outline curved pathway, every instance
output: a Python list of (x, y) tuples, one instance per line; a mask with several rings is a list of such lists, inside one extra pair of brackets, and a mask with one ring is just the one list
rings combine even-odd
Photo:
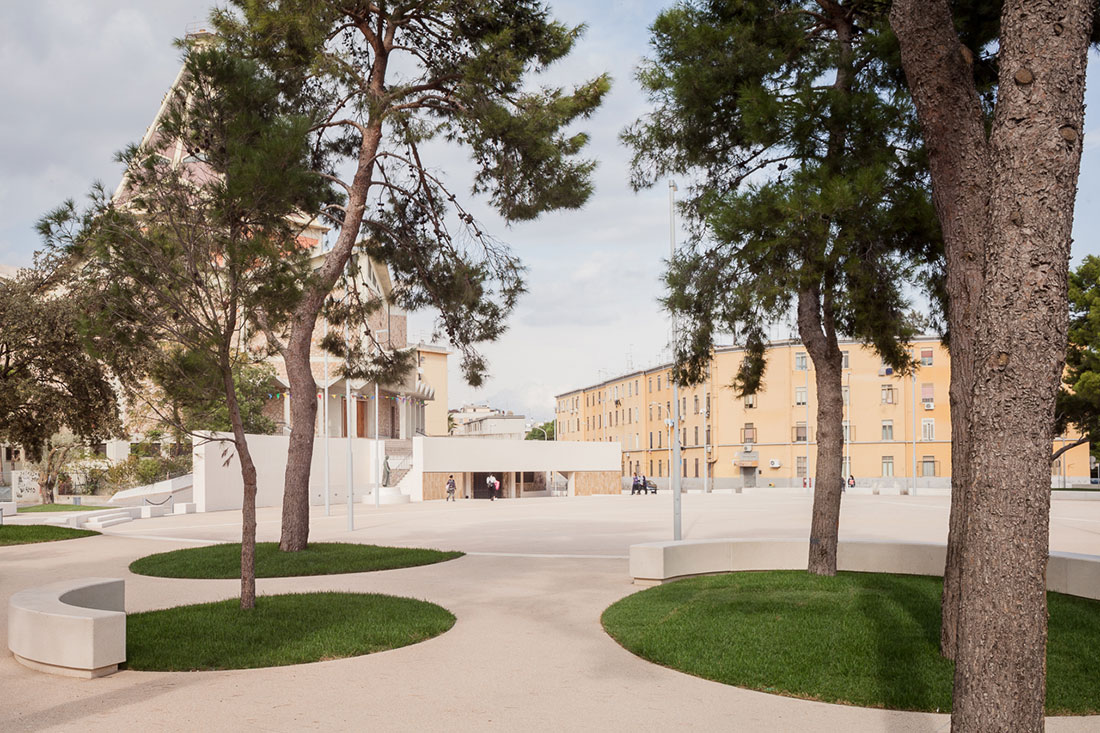
[[(6, 652), (0, 656), (0, 731), (209, 730), (297, 731), (366, 728), (388, 731), (461, 730), (611, 730), (652, 731), (676, 729), (767, 731), (937, 731), (948, 729), (948, 716), (839, 706), (779, 697), (725, 686), (650, 664), (623, 650), (603, 632), (598, 619), (606, 606), (637, 589), (628, 582), (626, 557), (630, 544), (669, 537), (672, 505), (668, 495), (530, 499), (518, 501), (439, 503), (356, 509), (356, 530), (349, 535), (341, 508), (313, 513), (312, 539), (461, 549), (470, 554), (452, 562), (384, 572), (257, 581), (261, 594), (309, 590), (377, 591), (426, 599), (448, 607), (459, 619), (451, 632), (418, 645), (362, 657), (281, 668), (203, 673), (153, 673), (126, 671), (99, 680), (74, 680), (37, 674), (17, 664)], [(14, 591), (51, 580), (92, 575), (126, 577), (128, 612), (231, 597), (238, 591), (238, 581), (157, 579), (131, 575), (126, 565), (138, 556), (204, 542), (239, 539), (239, 512), (139, 520), (116, 528), (105, 536), (61, 542), (0, 548), (0, 629), (6, 630), (6, 601)], [(802, 536), (808, 524), (811, 498), (803, 495), (690, 495), (684, 498), (684, 537)], [(847, 496), (842, 515), (843, 537), (945, 541), (947, 498)], [(1052, 509), (1052, 549), (1100, 555), (1100, 502), (1056, 502)], [(1098, 718), (1050, 718), (1049, 732), (1098, 730)], [(279, 511), (265, 508), (259, 513), (260, 540), (277, 540)]]

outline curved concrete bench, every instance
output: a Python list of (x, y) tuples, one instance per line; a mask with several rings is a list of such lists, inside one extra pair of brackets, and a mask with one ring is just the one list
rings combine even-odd
[[(746, 538), (633, 544), (630, 549), (630, 573), (636, 585), (654, 585), (696, 575), (759, 570), (806, 569), (809, 544), (807, 539), (766, 539)], [(926, 543), (870, 541), (841, 541), (838, 545), (837, 558), (838, 570), (925, 575), (942, 575), (946, 557), (946, 546)], [(1100, 599), (1100, 556), (1066, 553), (1050, 553), (1047, 571), (1047, 586), (1049, 590), (1092, 599)]]
[(62, 675), (86, 678), (100, 677), (117, 671), (118, 664), (125, 661), (126, 617), (124, 606), (124, 580), (108, 578), (82, 578), (58, 582), (17, 592), (9, 599), (8, 618), (8, 645), (17, 661), (33, 669)]

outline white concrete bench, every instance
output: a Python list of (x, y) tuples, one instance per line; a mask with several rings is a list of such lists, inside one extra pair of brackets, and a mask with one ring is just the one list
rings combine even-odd
[(126, 658), (126, 616), (124, 606), (124, 580), (109, 578), (83, 578), (57, 582), (17, 592), (9, 599), (8, 618), (8, 645), (17, 661), (33, 669), (56, 674), (86, 678), (100, 677), (113, 673)]
[[(745, 538), (635, 544), (630, 549), (630, 573), (636, 585), (654, 585), (696, 575), (759, 570), (806, 569), (809, 544), (807, 539), (768, 539)], [(906, 542), (864, 541), (842, 541), (838, 544), (837, 559), (838, 570), (924, 575), (942, 575), (946, 557), (946, 547), (942, 545)], [(1049, 590), (1087, 598), (1100, 599), (1100, 556), (1051, 552), (1047, 570), (1047, 586)]]

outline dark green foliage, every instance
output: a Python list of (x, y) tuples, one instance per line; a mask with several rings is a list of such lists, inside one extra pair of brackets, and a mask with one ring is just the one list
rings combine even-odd
[[(530, 220), (547, 211), (579, 207), (590, 197), (593, 161), (579, 157), (588, 137), (566, 128), (593, 113), (610, 86), (603, 74), (570, 90), (530, 85), (531, 77), (568, 54), (583, 28), (569, 28), (553, 20), (544, 4), (535, 1), (441, 0), (411, 4), (348, 5), (320, 0), (233, 0), (229, 8), (214, 13), (214, 24), (231, 45), (257, 59), (273, 72), (285, 100), (313, 120), (313, 165), (336, 178), (350, 166), (358, 176), (345, 178), (348, 206), (323, 209), (333, 226), (366, 236), (362, 250), (390, 267), (395, 303), (409, 310), (432, 308), (440, 313), (438, 328), (461, 352), (464, 377), (478, 385), (488, 367), (476, 347), (503, 334), (506, 318), (523, 292), (522, 267), (508, 249), (488, 235), (433, 169), (428, 142), (445, 140), (469, 151), (474, 167), (473, 195), (485, 196), (506, 221)], [(389, 360), (381, 365), (358, 367), (363, 375), (391, 373), (408, 362), (365, 347), (361, 355), (351, 343), (349, 356)], [(365, 298), (358, 313), (352, 305), (328, 304), (326, 314), (341, 319), (353, 314), (360, 322), (378, 303)], [(335, 336), (328, 345), (339, 351)]]
[(540, 425), (534, 427), (528, 431), (525, 437), (526, 440), (546, 440), (551, 441), (555, 440), (555, 432), (556, 420), (551, 420), (545, 422)]
[(47, 268), (23, 271), (16, 280), (0, 280), (0, 442), (22, 446), (32, 461), (38, 461), (52, 438), (64, 428), (89, 441), (104, 440), (120, 432), (116, 395), (103, 365), (86, 353), (79, 329), (88, 304), (75, 294), (59, 292), (54, 286), (53, 275)]
[(834, 4), (787, 0), (695, 0), (662, 12), (652, 27), (653, 57), (644, 62), (637, 77), (655, 105), (653, 112), (624, 131), (623, 140), (635, 150), (631, 184), (642, 188), (667, 175), (689, 175), (693, 182), (681, 207), (693, 227), (693, 238), (669, 266), (667, 307), (681, 319), (680, 341), (676, 344), (677, 378), (689, 384), (701, 380), (717, 335), (731, 333), (750, 349), (735, 386), (741, 393), (759, 389), (763, 375), (762, 350), (768, 325), (789, 319), (798, 293), (815, 293), (824, 336), (835, 342), (836, 332), (866, 342), (900, 373), (909, 369), (906, 284), (934, 275), (941, 257), (940, 235), (931, 202), (924, 156), (897, 59), (896, 42), (886, 22), (887, 3), (858, 0)]
[(1058, 394), (1056, 406), (1056, 433), (1063, 434), (1070, 425), (1091, 442), (1095, 451), (1100, 444), (1100, 258), (1091, 255), (1086, 257), (1078, 269), (1069, 273), (1069, 318), (1068, 343), (1065, 372), (1063, 376), (1064, 385)]
[[(149, 405), (162, 421), (189, 429), (228, 426), (224, 376), (232, 374), (251, 427), (271, 428), (260, 412), (270, 374), (250, 366), (267, 355), (256, 351), (262, 326), (276, 326), (287, 318), (310, 275), (308, 254), (297, 242), (298, 227), (287, 216), (315, 209), (331, 197), (328, 185), (308, 169), (307, 120), (283, 115), (273, 82), (259, 73), (257, 67), (214, 48), (195, 47), (187, 53), (184, 81), (169, 102), (159, 133), (145, 148), (132, 147), (120, 156), (127, 169), (120, 195), (110, 198), (100, 186), (93, 189), (91, 209), (81, 214), (71, 202), (44, 219), (40, 227), (55, 257), (68, 261), (72, 289), (93, 303), (84, 326), (99, 355), (109, 363), (135, 399), (148, 398), (148, 378), (165, 394), (164, 404)], [(187, 157), (179, 165), (170, 158), (176, 140), (182, 140)]]
[[(310, 543), (306, 549), (292, 553), (279, 552), (278, 543), (256, 543), (256, 576), (266, 578), (365, 572), (433, 564), (463, 556), (461, 552), (413, 548), (404, 548), (344, 543)], [(240, 543), (182, 549), (146, 556), (131, 563), (130, 571), (140, 575), (180, 578), (234, 578), (240, 575)]]
[(440, 606), (420, 600), (377, 594), (327, 592), (264, 596), (257, 599), (255, 608), (247, 613), (237, 608), (235, 601), (221, 601), (127, 615), (127, 668), (136, 670), (159, 671), (183, 671), (251, 668), (290, 665), (362, 655), (406, 646), (434, 637), (453, 627), (455, 616)]
[[(9, 525), (0, 526), (0, 546), (37, 543), (80, 538), (97, 535), (100, 533), (90, 530), (83, 530), (43, 525)], [(45, 506), (58, 506), (50, 504)]]
[[(666, 666), (722, 683), (804, 698), (864, 706), (944, 712), (951, 710), (953, 663), (939, 654), (941, 579), (932, 577), (843, 572), (832, 578), (791, 571), (768, 571), (690, 578), (633, 594), (606, 609), (602, 621), (607, 632), (633, 653)], [(1100, 689), (1095, 684), (1094, 670), (1100, 661), (1100, 602), (1048, 592), (1050, 619), (1048, 649), (1047, 714), (1095, 714), (1100, 711)]]
[[(285, 389), (276, 381), (274, 371), (269, 364), (237, 364), (232, 371), (236, 395), (245, 432), (249, 434), (275, 434), (277, 427), (275, 421), (264, 413), (264, 408), (270, 401), (273, 394), (281, 392)], [(224, 390), (224, 385), (219, 381), (210, 381), (204, 389), (170, 388), (165, 390), (168, 394), (179, 395), (182, 400), (174, 406), (178, 409), (181, 422), (187, 432), (206, 431), (231, 432), (232, 428), (225, 399), (219, 396)], [(173, 379), (191, 379), (192, 375), (169, 372), (161, 376), (163, 383)], [(199, 380), (202, 376), (195, 374), (192, 378)]]

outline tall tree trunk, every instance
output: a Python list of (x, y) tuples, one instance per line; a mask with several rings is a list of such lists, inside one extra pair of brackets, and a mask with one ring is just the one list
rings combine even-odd
[(1046, 617), (1045, 576), (1049, 545), (1049, 459), (1054, 432), (1054, 408), (1064, 366), (1067, 329), (1067, 283), (1074, 202), (1081, 154), (1085, 73), (1095, 0), (1068, 0), (1042, 3), (1009, 0), (1004, 4), (1000, 44), (998, 101), (990, 141), (992, 178), (985, 280), (979, 311), (977, 375), (972, 406), (970, 459), (974, 482), (963, 567), (952, 723), (956, 730), (1042, 731), (1044, 726)]
[[(808, 572), (819, 575), (835, 575), (837, 568), (837, 548), (842, 489), (843, 422), (842, 359), (828, 302), (822, 304), (819, 288), (815, 287), (799, 294), (797, 317), (800, 336), (814, 365), (817, 394), (817, 455), (815, 471), (816, 480), (809, 543)], [(807, 442), (810, 436), (810, 426), (807, 425)]]
[(233, 380), (232, 370), (226, 358), (223, 362), (222, 374), (229, 416), (234, 435), (238, 457), (240, 461), (243, 485), (241, 550), (241, 577), (240, 608), (246, 610), (254, 608), (256, 592), (255, 583), (256, 510), (257, 472), (248, 447)]
[[(317, 408), (317, 385), (312, 373), (310, 358), (313, 332), (325, 299), (338, 280), (352, 253), (361, 225), (377, 152), (381, 141), (381, 119), (368, 125), (362, 141), (358, 166), (351, 186), (343, 227), (335, 245), (328, 253), (311, 289), (298, 305), (293, 315), (290, 336), (284, 355), (290, 389), (290, 406), (291, 428), (285, 477), (280, 545), (281, 551), (301, 551), (307, 546), (309, 533), (309, 481), (313, 455)], [(382, 62), (379, 74), (372, 74), (372, 79), (384, 79), (386, 64)]]
[(984, 249), (989, 208), (990, 162), (982, 111), (966, 49), (959, 42), (948, 5), (944, 2), (897, 0), (892, 7), (890, 20), (900, 42), (903, 65), (921, 124), (933, 180), (933, 200), (943, 232), (947, 270), (948, 320), (951, 363), (950, 399), (952, 436), (951, 505), (942, 605), (941, 650), (945, 657), (954, 659), (959, 601), (959, 582), (963, 552), (971, 471), (969, 463), (970, 440), (969, 415), (975, 372), (974, 342), (977, 330), (978, 299), (983, 287)]
[[(1000, 45), (998, 102), (988, 147), (976, 143), (980, 112), (962, 107), (973, 94), (973, 80), (960, 53), (947, 1), (896, 0), (891, 16), (933, 164), (933, 184), (946, 239), (952, 231), (986, 233), (984, 287), (978, 305), (972, 402), (969, 414), (968, 479), (957, 559), (960, 564), (953, 729), (1042, 731), (1045, 690), (1045, 573), (1048, 550), (1050, 445), (1053, 437), (1054, 400), (1061, 377), (1066, 339), (1066, 281), (1075, 187), (1079, 168), (1087, 41), (1096, 4), (1093, 0), (1040, 3), (1010, 0), (1003, 7)], [(958, 122), (936, 125), (953, 111), (962, 115)], [(983, 213), (982, 189), (989, 192)]]

